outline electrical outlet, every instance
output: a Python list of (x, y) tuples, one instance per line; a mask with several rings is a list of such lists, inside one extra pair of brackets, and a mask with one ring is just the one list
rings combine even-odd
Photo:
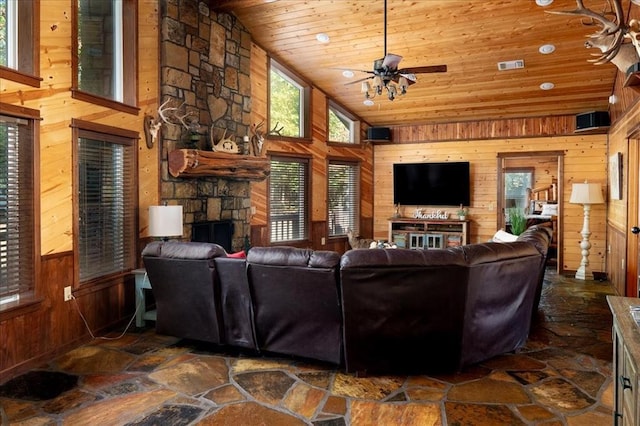
[(326, 240), (325, 237), (322, 237), (321, 240), (321, 245), (325, 245), (326, 244)]
[(71, 286), (68, 286), (64, 287), (64, 301), (68, 301), (72, 300), (73, 297), (72, 294)]

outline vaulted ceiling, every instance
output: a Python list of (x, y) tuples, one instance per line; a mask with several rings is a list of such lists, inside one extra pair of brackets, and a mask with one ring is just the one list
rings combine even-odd
[[(409, 87), (407, 94), (390, 102), (385, 95), (375, 97), (373, 106), (365, 106), (360, 84), (345, 84), (370, 75), (357, 70), (372, 70), (374, 60), (384, 57), (384, 0), (210, 0), (212, 8), (235, 15), (251, 34), (255, 42), (282, 63), (370, 124), (386, 126), (401, 124), (480, 120), (500, 118), (572, 114), (608, 109), (608, 98), (612, 91), (617, 69), (613, 64), (594, 65), (588, 62), (597, 51), (584, 48), (585, 39), (597, 29), (583, 25), (580, 18), (547, 14), (544, 10), (569, 10), (577, 8), (575, 0), (557, 0), (542, 8), (532, 0), (387, 0), (387, 52), (403, 56), (399, 68), (447, 64), (447, 73), (417, 74), (417, 82)], [(525, 68), (499, 71), (497, 62), (523, 59)], [(601, 14), (606, 0), (585, 0), (584, 5)], [(625, 13), (637, 16), (639, 7), (622, 0)], [(554, 44), (556, 49), (552, 54), (541, 54), (538, 49), (545, 44)], [(328, 34), (329, 43), (321, 43), (315, 38), (318, 33)], [(353, 78), (343, 77), (343, 68), (356, 70)], [(540, 85), (547, 82), (555, 84), (552, 90), (541, 90)]]

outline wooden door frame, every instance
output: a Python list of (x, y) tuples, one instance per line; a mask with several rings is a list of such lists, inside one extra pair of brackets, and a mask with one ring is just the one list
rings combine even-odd
[(627, 184), (627, 226), (624, 234), (627, 242), (626, 265), (626, 296), (633, 297), (639, 297), (639, 292), (640, 256), (640, 237), (637, 237), (630, 232), (632, 226), (640, 226), (640, 185), (640, 123), (629, 132), (628, 137)]
[(563, 247), (564, 243), (563, 238), (563, 197), (564, 175), (564, 161), (565, 151), (532, 151), (530, 152), (522, 151), (520, 152), (497, 152), (497, 204), (496, 229), (500, 229), (501, 224), (503, 223), (504, 197), (504, 183), (505, 161), (509, 159), (537, 157), (557, 157), (557, 199), (559, 211), (557, 222), (557, 273), (560, 274), (564, 273), (563, 264)]

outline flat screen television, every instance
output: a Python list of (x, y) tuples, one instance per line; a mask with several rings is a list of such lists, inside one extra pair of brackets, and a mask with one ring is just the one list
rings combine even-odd
[(470, 205), (470, 171), (469, 162), (430, 162), (428, 163), (397, 163), (393, 165), (394, 204), (436, 206), (449, 206)]

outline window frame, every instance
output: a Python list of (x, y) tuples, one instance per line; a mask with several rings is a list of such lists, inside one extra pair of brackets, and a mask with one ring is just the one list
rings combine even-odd
[(137, 132), (77, 119), (72, 119), (71, 125), (72, 129), (73, 153), (73, 199), (74, 221), (73, 225), (74, 263), (74, 281), (73, 286), (74, 290), (89, 288), (102, 283), (109, 282), (114, 278), (127, 274), (137, 266), (138, 220), (137, 214), (138, 208), (138, 196), (134, 195), (130, 206), (132, 219), (129, 224), (131, 233), (127, 235), (125, 230), (123, 244), (129, 244), (129, 256), (123, 258), (130, 267), (126, 267), (121, 270), (92, 278), (82, 281), (80, 277), (80, 201), (79, 197), (80, 189), (80, 164), (78, 143), (80, 138), (99, 138), (104, 141), (129, 147), (131, 158), (131, 186), (126, 188), (124, 192), (138, 193), (137, 149), (139, 141), (139, 136)]
[(272, 230), (271, 208), (272, 202), (271, 194), (273, 171), (273, 166), (267, 182), (267, 222), (268, 240), (270, 245), (286, 245), (306, 247), (310, 240), (311, 198), (310, 194), (311, 184), (312, 156), (291, 155), (282, 153), (278, 153), (269, 155), (270, 164), (274, 161), (287, 162), (295, 162), (305, 165), (304, 200), (304, 210), (302, 214), (303, 219), (303, 237), (299, 239), (287, 240), (281, 240), (273, 241)]
[(123, 44), (122, 59), (122, 70), (113, 73), (122, 76), (122, 89), (123, 100), (120, 101), (84, 91), (79, 88), (79, 79), (78, 75), (80, 60), (78, 52), (79, 48), (79, 20), (78, 13), (79, 9), (78, 0), (72, 0), (72, 85), (71, 89), (72, 98), (128, 113), (137, 115), (140, 109), (138, 105), (137, 80), (138, 72), (138, 31), (137, 27), (138, 17), (138, 8), (136, 0), (122, 0), (122, 32), (120, 36)]
[(17, 68), (0, 65), (0, 71), (2, 74), (2, 78), (33, 87), (39, 88), (43, 79), (40, 76), (40, 51), (39, 47), (40, 41), (40, 3), (36, 0), (21, 0), (14, 3), (18, 6), (17, 44), (15, 47), (17, 50)]
[(331, 239), (343, 238), (347, 237), (347, 229), (344, 230), (344, 233), (338, 234), (331, 234), (331, 224), (330, 226), (331, 209), (330, 205), (331, 181), (332, 175), (330, 171), (331, 165), (338, 165), (347, 166), (355, 168), (354, 179), (356, 187), (353, 193), (354, 200), (352, 200), (353, 216), (353, 227), (351, 228), (356, 235), (360, 231), (360, 227), (361, 197), (361, 162), (357, 159), (333, 158), (329, 157), (327, 160), (327, 201), (326, 205), (327, 209), (326, 215), (327, 219), (327, 236)]
[(28, 121), (30, 142), (32, 163), (30, 168), (32, 191), (30, 202), (32, 206), (31, 233), (31, 254), (32, 258), (31, 285), (25, 290), (20, 292), (17, 300), (0, 304), (0, 320), (23, 314), (23, 308), (27, 309), (43, 300), (40, 287), (40, 270), (41, 266), (40, 257), (41, 244), (40, 235), (40, 180), (39, 171), (40, 167), (39, 130), (39, 123), (41, 119), (39, 111), (28, 108), (5, 104), (0, 102), (0, 115)]
[[(273, 139), (274, 138), (294, 142), (312, 142), (311, 135), (311, 85), (281, 64), (275, 58), (269, 58), (268, 62), (267, 85), (267, 97), (268, 125), (267, 138)], [(273, 134), (272, 131), (277, 123), (274, 123), (271, 116), (271, 101), (272, 97), (271, 90), (271, 72), (275, 72), (299, 88), (301, 98), (299, 116), (301, 124), (301, 129), (298, 129), (304, 134), (297, 136), (288, 136)]]
[[(329, 99), (327, 100), (326, 139), (328, 144), (334, 144), (340, 146), (352, 146), (361, 144), (361, 137), (360, 133), (361, 129), (361, 124), (359, 119), (357, 119), (355, 115), (350, 112), (333, 100)], [(330, 139), (330, 114), (332, 111), (340, 118), (349, 122), (350, 132), (350, 141), (346, 142), (340, 141), (334, 141)]]

